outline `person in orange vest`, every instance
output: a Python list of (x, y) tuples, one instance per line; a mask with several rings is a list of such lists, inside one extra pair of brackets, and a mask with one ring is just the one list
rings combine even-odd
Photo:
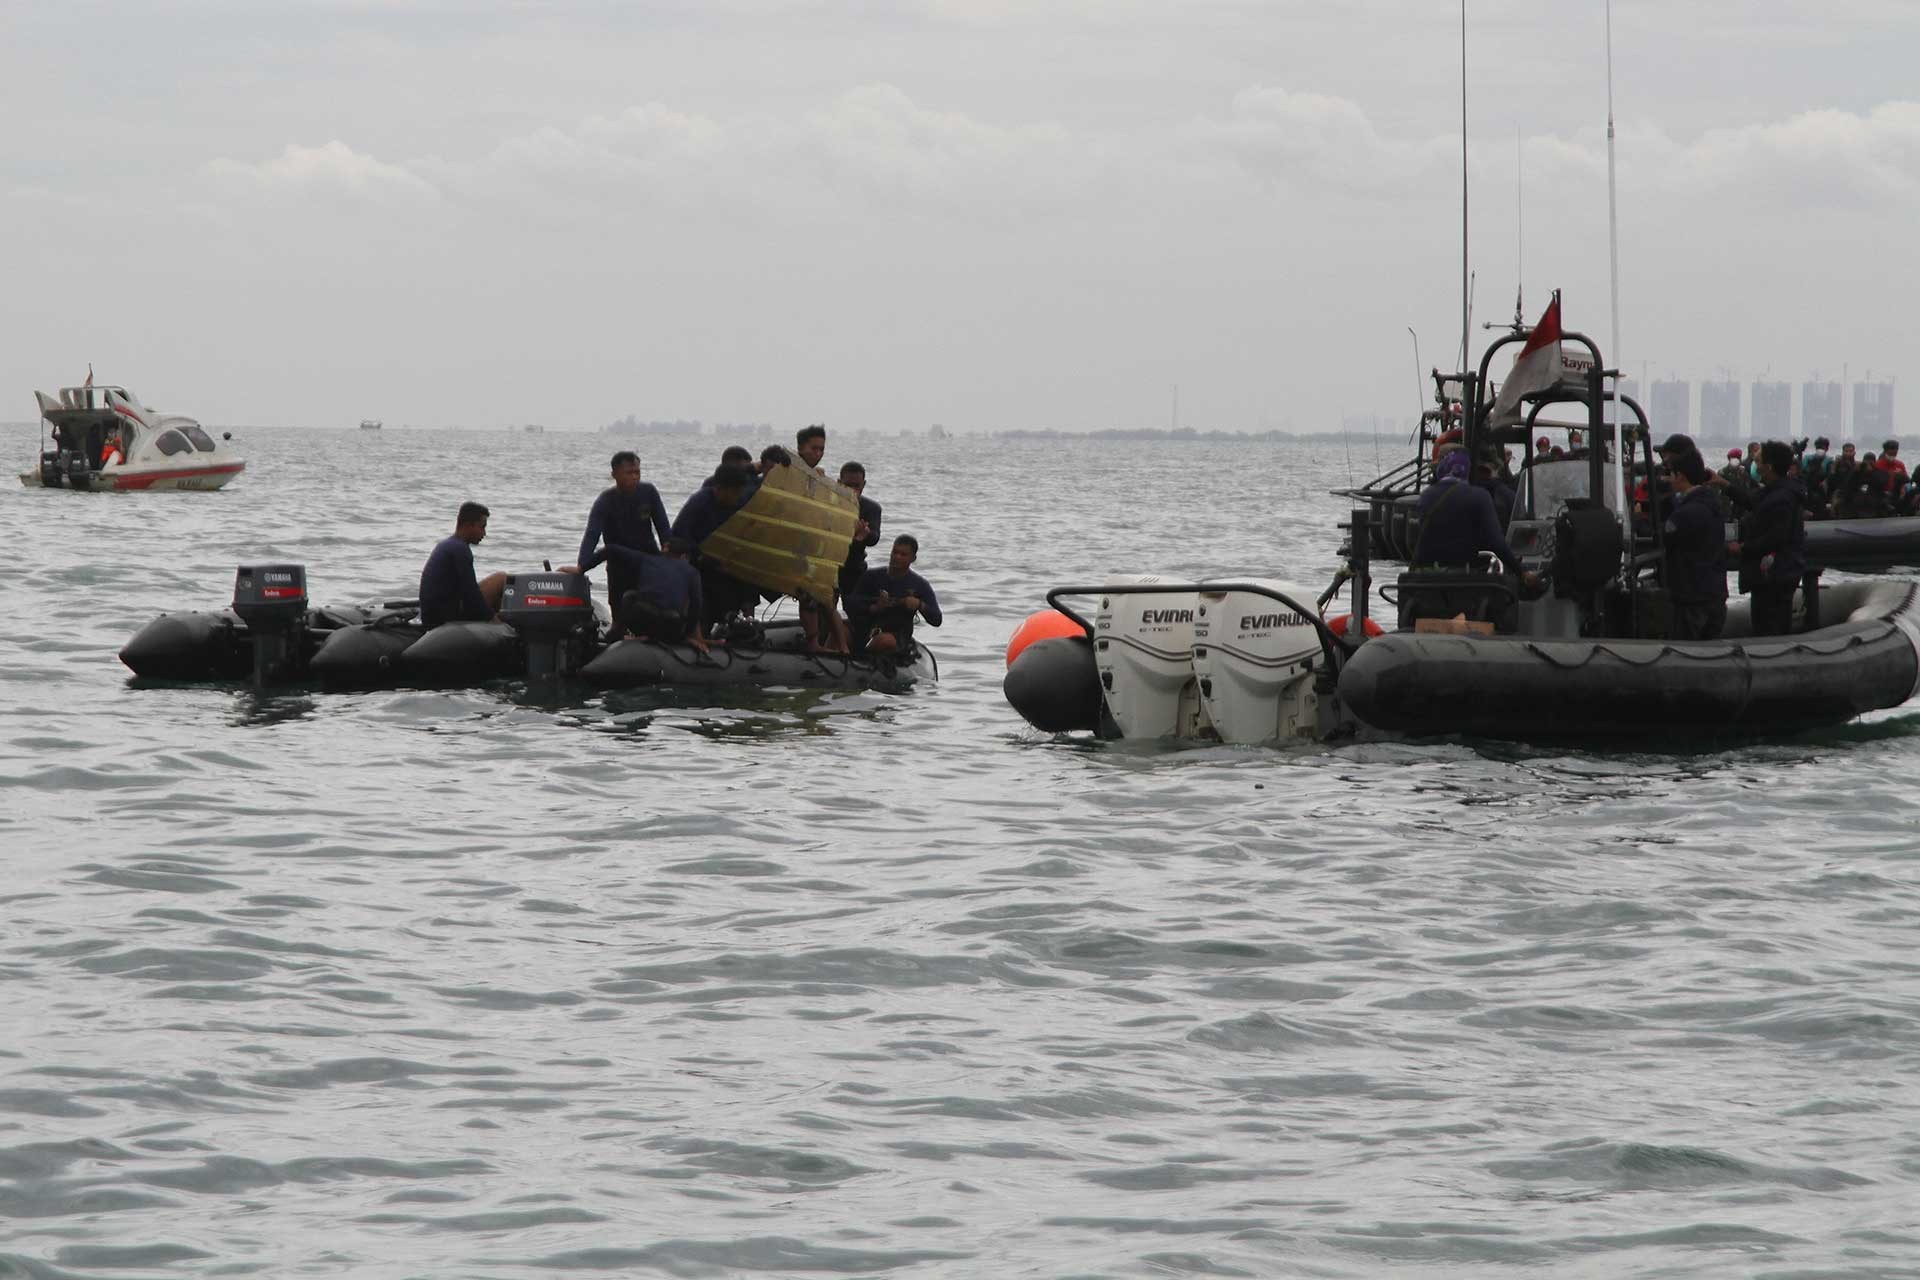
[(102, 448), (100, 465), (104, 468), (109, 462), (125, 463), (125, 455), (120, 437), (116, 434), (107, 438)]

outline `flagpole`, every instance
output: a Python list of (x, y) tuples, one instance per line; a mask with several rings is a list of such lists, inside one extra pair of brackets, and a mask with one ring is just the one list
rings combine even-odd
[(1468, 151), (1467, 70), (1467, 0), (1461, 0), (1461, 102), (1462, 156), (1462, 329), (1460, 366), (1463, 373), (1467, 371), (1470, 337), (1470, 296), (1468, 220)]
[(1606, 1), (1607, 140), (1611, 309), (1611, 356), (1614, 369), (1613, 394), (1609, 402), (1616, 464), (1614, 468), (1616, 507), (1629, 548), (1632, 544), (1631, 519), (1626, 500), (1625, 471), (1626, 464), (1620, 409), (1618, 371), (1621, 367), (1619, 297), (1619, 259), (1617, 225), (1617, 208), (1611, 24), (1611, 0)]

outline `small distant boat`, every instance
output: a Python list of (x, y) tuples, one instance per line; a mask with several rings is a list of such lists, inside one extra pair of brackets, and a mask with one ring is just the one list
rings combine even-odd
[(377, 431), (382, 429), (383, 425), (382, 420), (370, 419), (362, 419), (359, 424), (359, 429), (363, 431)]
[(92, 384), (91, 376), (79, 387), (62, 388), (57, 397), (36, 391), (37, 404), (52, 436), (40, 454), (37, 468), (19, 474), (24, 486), (95, 491), (146, 490), (150, 489), (211, 490), (221, 488), (245, 469), (226, 432), (217, 438), (190, 417), (151, 410), (123, 387)]
[(533, 434), (540, 434), (544, 433), (546, 429), (544, 425), (540, 424), (527, 424), (522, 427), (523, 432)]

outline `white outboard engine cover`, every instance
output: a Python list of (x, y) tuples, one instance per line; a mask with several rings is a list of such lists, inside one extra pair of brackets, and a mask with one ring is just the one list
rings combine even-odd
[[(1204, 588), (1198, 595), (1194, 628), (1193, 666), (1205, 711), (1219, 737), (1227, 743), (1254, 744), (1289, 738), (1316, 736), (1318, 709), (1314, 675), (1324, 656), (1314, 618), (1267, 596), (1248, 591), (1209, 591)], [(1317, 596), (1310, 590), (1276, 580), (1248, 579), (1250, 583), (1268, 587), (1311, 609)]]
[[(1105, 706), (1123, 738), (1200, 737), (1208, 731), (1192, 666), (1196, 597), (1190, 592), (1102, 595), (1095, 621), (1094, 656)], [(1158, 575), (1127, 575), (1109, 579), (1110, 585), (1148, 585), (1168, 580)]]

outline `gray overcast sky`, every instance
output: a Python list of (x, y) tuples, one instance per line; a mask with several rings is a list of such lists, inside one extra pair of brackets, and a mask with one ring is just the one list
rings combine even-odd
[[(174, 0), (167, 4), (17, 1), (0, 7), (0, 264), (1, 418), (30, 417), (30, 391), (78, 381), (87, 363), (156, 404), (217, 423), (597, 426), (622, 415), (890, 427), (1160, 426), (1177, 382), (1188, 426), (1323, 428), (1342, 411), (1414, 412), (1411, 324), (1428, 365), (1449, 360), (1459, 338), (1458, 7), (1449, 0), (680, 0), (674, 3)], [(1919, 285), (1920, 3), (1908, 0), (1618, 0), (1614, 11), (1625, 367), (1686, 375), (1899, 376), (1907, 420), (1920, 413), (1909, 299)], [(1515, 184), (1523, 154), (1527, 311), (1562, 287), (1569, 327), (1608, 332), (1602, 2), (1469, 0), (1476, 321), (1510, 315), (1516, 279)]]

